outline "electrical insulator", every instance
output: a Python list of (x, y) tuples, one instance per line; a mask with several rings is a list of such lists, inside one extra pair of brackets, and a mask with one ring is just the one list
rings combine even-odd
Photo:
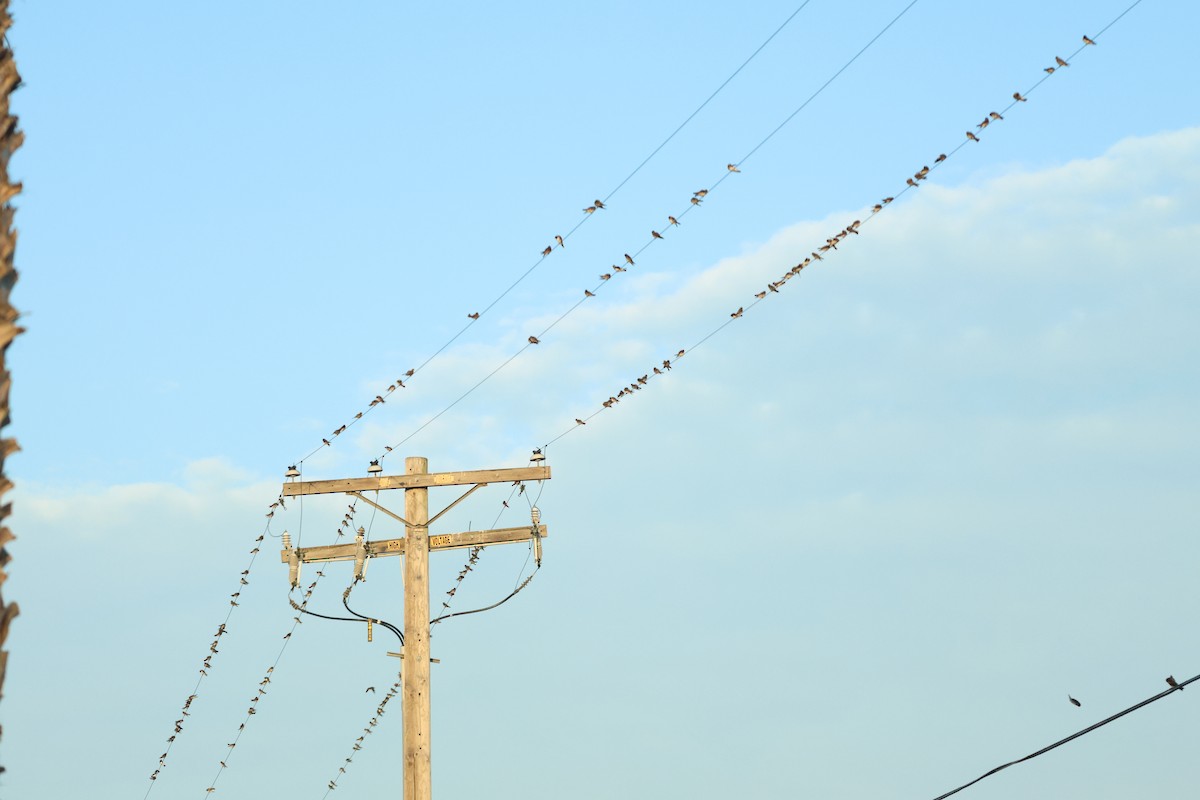
[(540, 568), (542, 557), (542, 545), (541, 536), (535, 535), (533, 539), (535, 565)]
[(298, 588), (300, 579), (300, 562), (297, 554), (295, 550), (289, 551), (289, 580), (291, 588)]
[(369, 465), (367, 470), (368, 474), (374, 475), (382, 472), (382, 467), (378, 460), (372, 460)]
[(530, 459), (531, 462), (535, 463), (539, 463), (545, 460), (545, 457), (540, 448), (533, 450)]
[(354, 560), (354, 577), (356, 581), (361, 580), (365, 580), (365, 575), (367, 555), (365, 544), (365, 530), (360, 527), (355, 537), (356, 546)]
[(369, 619), (367, 621), (367, 641), (369, 642), (373, 641), (373, 620)]
[(531, 509), (531, 516), (533, 524), (535, 525), (539, 524), (540, 520), (540, 509), (534, 505)]
[(282, 541), (283, 549), (288, 550), (292, 549), (291, 537), (289, 532), (284, 531), (282, 535)]
[(285, 477), (290, 479), (298, 477), (300, 473), (296, 466), (297, 465), (290, 465), (285, 472)]

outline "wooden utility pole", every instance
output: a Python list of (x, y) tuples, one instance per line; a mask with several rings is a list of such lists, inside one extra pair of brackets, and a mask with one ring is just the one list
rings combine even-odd
[[(353, 543), (282, 550), (281, 560), (295, 567), (293, 581), (298, 583), (298, 565), (305, 562), (343, 561), (395, 555), (404, 555), (404, 643), (402, 659), (403, 772), (403, 800), (431, 800), (431, 731), (428, 556), (430, 550), (453, 549), (541, 539), (548, 531), (535, 520), (525, 527), (466, 532), (430, 536), (428, 531), (431, 524), (477, 489), (489, 483), (543, 480), (551, 478), (550, 467), (541, 466), (496, 470), (480, 470), (449, 473), (429, 473), (426, 457), (407, 457), (404, 475), (288, 483), (283, 484), (282, 496), (341, 493), (353, 495), (406, 525), (405, 538), (363, 543)], [(472, 484), (469, 490), (433, 517), (429, 518), (429, 487)], [(405, 510), (403, 518), (363, 496), (361, 492), (404, 488)]]

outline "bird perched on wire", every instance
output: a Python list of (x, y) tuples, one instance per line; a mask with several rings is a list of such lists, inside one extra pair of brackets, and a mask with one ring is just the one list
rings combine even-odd
[(550, 255), (552, 251), (552, 246), (547, 246), (542, 252), (542, 256), (544, 257)]
[(593, 201), (593, 205), (598, 209), (605, 209), (606, 207), (603, 202), (597, 199)]
[(1060, 57), (1056, 56), (1055, 59), (1057, 66), (1062, 67), (1068, 67), (1069, 63)]
[(596, 210), (596, 206), (590, 206), (588, 207), (583, 209), (583, 213), (591, 214), (595, 212)]
[(739, 318), (743, 315), (744, 311), (744, 307), (740, 307), (734, 312), (730, 314), (731, 318)]
[(628, 254), (624, 254), (625, 261), (631, 266), (635, 265), (634, 259)]
[(475, 313), (470, 313), (467, 315), (469, 319), (476, 320), (480, 319), (480, 314), (477, 312), (473, 312)]
[(729, 163), (731, 164), (727, 164), (727, 171), (737, 173), (741, 171), (735, 164)]
[(658, 232), (654, 230), (653, 229), (651, 233), (653, 239), (663, 239), (664, 237)]
[(1085, 45), (1095, 45), (1096, 43), (1086, 35), (1082, 35), (1082, 40)]
[(679, 224), (678, 220), (674, 217), (672, 216), (668, 216), (668, 218), (670, 225), (674, 226), (678, 226)]
[(979, 138), (972, 132), (968, 131), (966, 133), (967, 138), (972, 141), (979, 142)]
[(586, 423), (583, 419), (575, 418), (575, 422), (579, 425), (586, 425)]
[(540, 343), (540, 341), (537, 337), (533, 336), (529, 336), (528, 339), (529, 343), (532, 344), (536, 345)]
[(1019, 102), (1027, 102), (1027, 99), (1018, 92), (1014, 92), (1013, 99)]
[(1173, 676), (1174, 675), (1170, 675), (1165, 679), (1169, 686), (1175, 689), (1183, 690), (1185, 688), (1179, 684)]
[(555, 235), (555, 239), (559, 247), (563, 247), (564, 246), (563, 237), (560, 235)]

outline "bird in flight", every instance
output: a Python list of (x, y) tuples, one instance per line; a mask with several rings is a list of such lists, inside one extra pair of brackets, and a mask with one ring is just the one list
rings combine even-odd
[(370, 686), (366, 688), (365, 693), (370, 692), (370, 693), (374, 693), (375, 692), (375, 688), (374, 686)]
[(1081, 705), (1080, 701), (1069, 695), (1068, 696), (1069, 701), (1075, 706), (1080, 707)]

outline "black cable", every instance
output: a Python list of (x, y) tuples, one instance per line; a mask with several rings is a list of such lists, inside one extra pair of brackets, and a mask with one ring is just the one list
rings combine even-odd
[(397, 635), (402, 645), (404, 641), (403, 634), (391, 624), (384, 621), (359, 615), (347, 606), (347, 610), (355, 617), (343, 617), (326, 615), (311, 611), (296, 602), (289, 596), (289, 602), (295, 610), (308, 615), (323, 619), (335, 621), (348, 621), (357, 623), (371, 621), (376, 622), (390, 630)]
[(354, 615), (363, 621), (372, 621), (377, 623), (394, 633), (398, 638), (401, 644), (404, 645), (404, 637), (402, 632), (395, 626), (383, 620), (369, 617), (359, 614), (349, 607), (348, 602), (348, 597), (354, 585), (354, 583), (343, 592), (343, 604), (347, 611)]
[(448, 614), (438, 617), (430, 621), (430, 625), (438, 623), (446, 619), (466, 615), (478, 613), (493, 609), (503, 604), (512, 598), (530, 583), (536, 574), (540, 567), (536, 567), (533, 573), (507, 596), (501, 600), (491, 605), (476, 609)]
[(1182, 691), (1183, 687), (1200, 679), (1200, 674), (1185, 681), (1179, 682), (1168, 689), (1052, 744), (1022, 758), (998, 766), (966, 784), (938, 796), (933, 800), (943, 800), (984, 779), (1008, 767), (1030, 760), (1099, 728), (1128, 714), (1177, 691)]

